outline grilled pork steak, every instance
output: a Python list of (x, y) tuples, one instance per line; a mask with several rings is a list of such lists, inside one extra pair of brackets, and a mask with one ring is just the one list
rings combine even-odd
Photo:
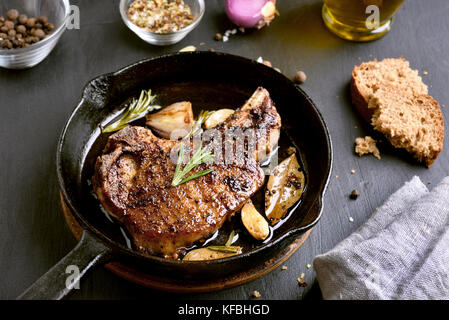
[[(176, 167), (176, 156), (181, 142), (163, 139), (154, 136), (151, 131), (142, 127), (129, 126), (110, 136), (102, 156), (98, 157), (93, 180), (94, 190), (106, 211), (124, 224), (132, 237), (135, 245), (139, 250), (148, 254), (159, 255), (175, 259), (181, 251), (198, 240), (207, 238), (220, 228), (226, 219), (240, 209), (245, 203), (264, 184), (264, 173), (256, 159), (262, 151), (270, 150), (277, 141), (281, 124), (280, 118), (266, 90), (260, 87), (242, 108), (215, 129), (205, 131), (202, 136), (206, 136), (214, 130), (213, 138), (202, 143), (204, 147), (218, 156), (211, 163), (198, 165), (188, 175), (212, 168), (210, 173), (175, 187), (171, 185)], [(242, 152), (247, 156), (236, 161), (219, 161), (218, 153), (225, 151), (225, 145), (238, 129), (256, 129), (254, 134), (258, 141), (254, 149), (249, 149)], [(192, 140), (188, 145), (194, 150), (194, 144)], [(244, 146), (250, 146), (246, 138)]]

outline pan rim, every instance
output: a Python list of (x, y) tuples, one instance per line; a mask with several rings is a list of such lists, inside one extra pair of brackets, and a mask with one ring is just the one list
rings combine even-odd
[(323, 116), (315, 104), (302, 88), (292, 83), (295, 88), (307, 101), (312, 107), (318, 118), (326, 137), (328, 161), (326, 165), (327, 171), (323, 180), (320, 185), (320, 190), (316, 195), (309, 210), (311, 210), (318, 204), (319, 212), (316, 218), (306, 226), (291, 229), (286, 231), (275, 239), (261, 245), (256, 248), (238, 255), (220, 259), (201, 261), (187, 261), (167, 259), (161, 257), (145, 255), (115, 242), (89, 223), (77, 209), (68, 193), (62, 171), (62, 164), (61, 153), (64, 143), (64, 139), (73, 119), (86, 100), (87, 90), (91, 84), (102, 78), (117, 76), (131, 69), (148, 62), (176, 57), (196, 55), (205, 55), (222, 56), (231, 59), (239, 60), (243, 63), (256, 64), (261, 67), (266, 68), (275, 74), (291, 82), (286, 76), (271, 68), (263, 65), (254, 60), (244, 57), (232, 54), (220, 52), (216, 52), (197, 51), (195, 52), (182, 52), (172, 53), (141, 60), (121, 68), (116, 71), (97, 76), (88, 81), (82, 90), (81, 98), (66, 122), (58, 140), (56, 156), (56, 165), (58, 184), (64, 200), (74, 215), (77, 220), (83, 227), (83, 229), (92, 232), (102, 242), (110, 248), (116, 253), (123, 255), (160, 263), (174, 265), (212, 265), (235, 261), (257, 254), (283, 241), (287, 238), (304, 233), (315, 225), (321, 218), (323, 211), (323, 199), (330, 181), (330, 177), (333, 165), (333, 149), (331, 136), (327, 125)]

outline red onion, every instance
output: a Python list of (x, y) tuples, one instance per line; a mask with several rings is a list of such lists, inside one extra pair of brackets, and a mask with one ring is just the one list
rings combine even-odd
[(277, 13), (275, 5), (277, 0), (226, 0), (226, 12), (229, 18), (232, 22), (240, 27), (247, 28), (257, 28), (259, 29), (268, 24), (274, 18), (276, 13)]

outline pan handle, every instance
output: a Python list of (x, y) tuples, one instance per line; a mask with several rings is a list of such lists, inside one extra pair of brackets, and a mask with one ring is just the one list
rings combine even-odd
[(88, 231), (84, 229), (81, 239), (75, 248), (71, 251), (16, 299), (21, 300), (59, 300), (68, 294), (74, 287), (79, 289), (79, 281), (84, 274), (90, 269), (95, 266), (106, 262), (112, 257), (112, 249), (106, 246), (98, 240)]

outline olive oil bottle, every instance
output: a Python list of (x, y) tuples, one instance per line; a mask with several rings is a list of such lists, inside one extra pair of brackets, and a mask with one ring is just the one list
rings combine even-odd
[(404, 0), (324, 0), (322, 15), (326, 26), (335, 34), (345, 39), (355, 41), (369, 41), (377, 39), (381, 37), (388, 32), (391, 28), (393, 17), (396, 12), (403, 4)]

